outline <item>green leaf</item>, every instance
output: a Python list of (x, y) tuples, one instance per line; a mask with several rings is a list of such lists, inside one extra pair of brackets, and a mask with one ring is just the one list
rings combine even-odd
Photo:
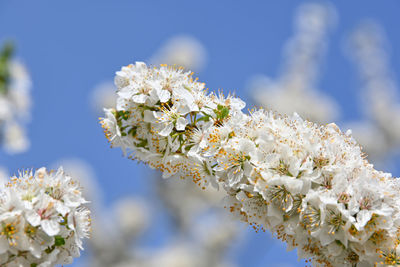
[(4, 45), (2, 50), (0, 54), (1, 59), (3, 59), (3, 58), (7, 60), (11, 57), (14, 51), (14, 45), (11, 41), (7, 41)]
[(3, 47), (0, 52), (0, 93), (2, 94), (6, 94), (8, 89), (10, 77), (9, 68), (9, 62), (14, 50), (14, 46), (11, 42), (7, 42)]
[(190, 92), (192, 92), (192, 89), (186, 85), (183, 85), (184, 88)]
[(136, 135), (138, 126), (137, 128), (137, 126), (133, 126), (128, 132), (128, 134), (132, 135), (134, 138)]
[(55, 246), (61, 246), (65, 244), (65, 239), (59, 235), (56, 235), (55, 238)]
[(147, 139), (141, 139), (141, 142), (140, 143), (135, 146), (137, 147), (145, 147), (146, 146), (148, 142)]
[(227, 107), (223, 107), (223, 109), (221, 111), (220, 115), (222, 119), (227, 117), (229, 114), (229, 109)]
[(217, 109), (214, 110), (214, 112), (216, 115), (217, 120), (224, 120), (229, 114), (229, 108), (225, 106), (218, 104)]
[(210, 116), (208, 115), (204, 115), (204, 116), (198, 119), (197, 118), (197, 122), (202, 121), (208, 122), (210, 118)]

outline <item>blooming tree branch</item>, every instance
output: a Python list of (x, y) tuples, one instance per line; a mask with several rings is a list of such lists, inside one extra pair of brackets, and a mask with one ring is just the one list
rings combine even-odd
[(40, 267), (53, 266), (57, 264), (68, 264), (72, 262), (73, 258), (78, 257), (82, 248), (82, 239), (88, 237), (90, 229), (90, 211), (83, 206), (87, 201), (81, 196), (81, 189), (77, 183), (73, 181), (71, 177), (65, 174), (62, 168), (55, 171), (47, 171), (44, 167), (35, 171), (27, 171), (20, 173), (18, 177), (12, 177), (9, 183), (2, 188), (0, 195), (0, 265), (8, 267), (15, 266)]
[(114, 147), (120, 147), (129, 158), (136, 159), (162, 171), (164, 177), (177, 176), (190, 177), (203, 188), (211, 183), (214, 187), (222, 187), (226, 192), (225, 207), (238, 218), (248, 223), (258, 230), (268, 229), (277, 237), (287, 243), (288, 249), (297, 248), (299, 258), (309, 258), (314, 265), (336, 266), (373, 266), (377, 264), (400, 264), (399, 247), (400, 232), (399, 199), (400, 182), (389, 174), (377, 171), (369, 164), (359, 146), (349, 133), (342, 133), (335, 124), (320, 126), (301, 119), (296, 113), (292, 116), (282, 116), (266, 110), (252, 110), (249, 115), (243, 113), (244, 102), (230, 95), (225, 96), (221, 93), (207, 93), (203, 84), (192, 79), (192, 73), (166, 66), (155, 68), (147, 67), (144, 63), (139, 62), (121, 69), (115, 76), (118, 97), (116, 109), (105, 109), (106, 117), (101, 120), (106, 136)]

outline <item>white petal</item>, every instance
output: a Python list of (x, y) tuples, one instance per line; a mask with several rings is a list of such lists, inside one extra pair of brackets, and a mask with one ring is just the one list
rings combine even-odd
[(317, 236), (317, 234), (322, 246), (325, 246), (331, 243), (335, 240), (335, 235), (329, 234), (328, 230), (324, 228), (314, 234)]
[(63, 216), (65, 216), (69, 211), (70, 213), (70, 208), (63, 204), (64, 203), (58, 202), (57, 201), (56, 208), (57, 212), (58, 212)]
[(229, 186), (231, 186), (231, 187), (235, 185), (239, 182), (240, 182), (243, 176), (243, 170), (242, 172), (240, 165), (239, 167), (233, 168), (230, 169), (227, 174), (229, 181)]
[(8, 253), (0, 253), (0, 264), (4, 264), (8, 261), (9, 255), (8, 257)]
[(303, 182), (302, 180), (290, 177), (291, 178), (287, 177), (284, 181), (285, 186), (290, 193), (294, 195), (299, 194), (303, 186)]
[(139, 70), (143, 70), (147, 69), (147, 67), (146, 63), (141, 61), (137, 61), (136, 63), (135, 61), (135, 67)]
[(185, 115), (189, 113), (190, 111), (191, 113), (191, 109), (188, 105), (183, 104), (179, 105), (179, 106), (177, 110), (180, 114)]
[(128, 85), (129, 83), (129, 81), (123, 72), (119, 71), (120, 72), (117, 72), (115, 77), (114, 80), (115, 85), (119, 88), (122, 88)]
[(1, 254), (5, 253), (8, 249), (9, 248), (9, 244), (7, 240), (5, 238), (1, 237), (0, 240), (0, 254)]
[(158, 92), (157, 90), (158, 97), (160, 101), (161, 102), (163, 103), (168, 101), (170, 99), (171, 95), (169, 91), (165, 90), (159, 90)]
[(41, 225), (43, 229), (44, 232), (50, 236), (53, 236), (58, 234), (60, 230), (60, 226), (59, 223), (53, 220), (42, 220)]
[(179, 88), (175, 88), (173, 91), (174, 95), (175, 95), (179, 98), (183, 100), (189, 105), (194, 102), (194, 98), (192, 94), (187, 89), (180, 87)]
[(37, 212), (33, 210), (30, 210), (26, 212), (26, 219), (31, 225), (35, 227), (39, 225), (41, 220), (41, 218)]
[(343, 251), (342, 247), (338, 245), (334, 242), (332, 243), (330, 243), (327, 247), (328, 251), (331, 255), (336, 256), (341, 255), (339, 254)]
[(186, 119), (182, 117), (178, 118), (178, 119), (176, 123), (176, 128), (178, 131), (182, 131), (186, 129), (185, 128), (187, 124), (188, 123)]
[(234, 107), (232, 108), (240, 110), (243, 109), (246, 105), (246, 103), (240, 99), (238, 98), (232, 98), (231, 101), (231, 107)]
[(82, 204), (86, 202), (82, 196), (79, 194), (69, 193), (63, 196), (64, 204), (69, 207), (77, 207)]
[(357, 217), (357, 223), (355, 225), (357, 229), (357, 230), (361, 230), (371, 218), (372, 213), (370, 211), (366, 210), (362, 210), (358, 212)]
[(144, 119), (143, 117), (144, 122), (155, 122), (156, 120), (156, 113), (155, 111), (145, 110), (144, 113)]
[(164, 136), (168, 136), (171, 132), (173, 128), (173, 124), (171, 123), (167, 124), (159, 133), (159, 135)]
[(141, 94), (137, 94), (139, 95), (134, 95), (132, 98), (133, 101), (137, 103), (141, 104), (145, 103), (148, 97), (147, 95)]
[(131, 88), (132, 87), (125, 87), (123, 88), (117, 92), (118, 96), (120, 96), (120, 97), (128, 99), (131, 98), (134, 93)]
[(41, 258), (42, 251), (40, 245), (38, 243), (34, 242), (33, 241), (30, 245), (30, 249), (29, 249), (32, 255), (37, 258)]

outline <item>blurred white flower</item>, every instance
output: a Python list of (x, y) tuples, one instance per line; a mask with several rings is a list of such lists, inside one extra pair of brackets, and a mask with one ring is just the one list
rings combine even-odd
[(386, 156), (390, 149), (390, 145), (387, 139), (384, 134), (381, 130), (377, 125), (370, 121), (356, 121), (354, 122), (350, 122), (345, 124), (345, 128), (351, 129), (352, 134), (357, 141), (359, 142), (363, 149), (368, 155), (372, 160), (377, 160), (382, 157)]
[[(221, 254), (218, 255), (218, 259), (215, 261), (212, 254), (208, 253), (209, 251), (204, 250), (204, 248), (197, 246), (196, 243), (190, 242), (186, 242), (182, 241), (171, 244), (165, 248), (156, 252), (156, 253), (153, 257), (149, 257), (149, 260), (141, 266), (146, 267), (157, 267), (161, 266), (166, 267), (203, 267), (207, 266), (220, 267), (234, 267), (235, 265), (229, 263), (221, 258)], [(217, 251), (214, 251), (215, 254), (218, 254)]]
[(183, 231), (188, 231), (193, 224), (197, 220), (199, 215), (210, 210), (210, 209), (215, 208), (220, 205), (224, 196), (223, 192), (211, 187), (204, 188), (203, 190), (191, 180), (187, 179), (181, 179), (178, 177), (172, 177), (166, 180), (157, 179), (157, 192), (173, 218), (174, 222), (174, 226)]
[(149, 209), (144, 201), (135, 198), (129, 197), (125, 197), (127, 198), (120, 199), (116, 202), (114, 208), (116, 221), (121, 232), (123, 238), (127, 238), (130, 240), (132, 236), (136, 236), (141, 233), (146, 229), (149, 224)]
[(254, 77), (249, 83), (249, 88), (252, 90), (253, 98), (256, 104), (283, 114), (291, 114), (295, 111), (303, 117), (312, 121), (321, 122), (328, 122), (336, 119), (339, 114), (339, 108), (336, 102), (329, 96), (317, 91), (315, 87), (320, 68), (319, 64), (321, 61), (327, 45), (326, 41), (328, 33), (335, 23), (336, 19), (336, 12), (332, 5), (319, 3), (308, 3), (300, 6), (295, 23), (295, 35), (288, 42), (285, 47), (285, 57), (282, 71), (280, 77), (275, 80), (261, 75)]
[(24, 127), (25, 123), (30, 119), (31, 99), (30, 93), (31, 87), (31, 80), (24, 66), (21, 62), (12, 59), (13, 46), (10, 44), (6, 44), (0, 54), (0, 143), (5, 149), (5, 151), (11, 154), (25, 152), (29, 147), (29, 141), (26, 135), (26, 131)]
[[(372, 135), (367, 132), (359, 132), (364, 136), (360, 139), (366, 140), (362, 143), (371, 156), (371, 157), (380, 159), (400, 146), (400, 98), (398, 94), (399, 89), (394, 79), (394, 75), (390, 68), (386, 37), (382, 28), (376, 23), (372, 21), (368, 21), (359, 25), (350, 37), (350, 44), (348, 47), (348, 51), (357, 66), (361, 82), (363, 102), (362, 105), (364, 111), (370, 124), (373, 124), (380, 137), (384, 139), (385, 146), (376, 146), (376, 135)], [(371, 145), (375, 146), (375, 148), (369, 146)]]
[(98, 114), (102, 113), (104, 108), (114, 108), (116, 104), (116, 98), (115, 89), (116, 91), (114, 84), (111, 82), (102, 82), (95, 87), (91, 93), (90, 100), (93, 111), (94, 111)]
[(202, 258), (203, 264), (199, 266), (235, 266), (228, 258), (224, 257), (225, 251), (231, 247), (233, 241), (240, 242), (240, 236), (239, 229), (237, 222), (233, 221), (225, 214), (219, 211), (213, 216), (209, 216), (198, 222), (193, 229), (195, 237), (205, 256)]
[(294, 267), (296, 266), (290, 263), (280, 262), (282, 263), (278, 263), (271, 266), (272, 267)]
[(290, 81), (294, 84), (287, 84), (286, 81), (284, 86), (281, 82), (276, 83), (272, 81), (267, 77), (260, 75), (253, 77), (248, 86), (251, 88), (254, 101), (256, 101), (257, 105), (279, 112), (281, 114), (289, 114), (296, 112), (309, 120), (323, 123), (330, 121), (338, 117), (339, 113), (339, 106), (332, 98), (316, 90), (309, 88), (299, 88), (300, 83), (297, 81)]
[(13, 154), (22, 152), (26, 151), (29, 147), (30, 146), (30, 142), (26, 135), (25, 128), (24, 128), (19, 124), (14, 122), (11, 122), (7, 123), (4, 129), (4, 150), (10, 154)]
[[(97, 267), (116, 266), (127, 261), (132, 266), (134, 260), (137, 264), (136, 254), (132, 252), (131, 248), (132, 242), (138, 239), (149, 223), (149, 213), (148, 208), (143, 200), (132, 198), (125, 198), (117, 201), (111, 210), (103, 206), (102, 200), (103, 194), (99, 185), (93, 168), (84, 160), (77, 158), (67, 158), (57, 161), (56, 165), (63, 165), (65, 170), (73, 176), (79, 178), (79, 183), (83, 186), (82, 193), (87, 199), (91, 199), (91, 202), (85, 205), (90, 207), (92, 211), (91, 219), (92, 217), (91, 237), (87, 244), (89, 248), (89, 256), (84, 266), (90, 266)], [(80, 227), (75, 230), (80, 232)], [(76, 217), (78, 221), (82, 217)]]
[(30, 119), (30, 111), (32, 106), (30, 92), (32, 84), (29, 74), (24, 64), (19, 61), (15, 60), (10, 62), (10, 75), (11, 77), (9, 93), (9, 97), (14, 106), (14, 112), (18, 113), (18, 117), (25, 119)]
[(91, 237), (88, 241), (89, 258), (84, 266), (100, 267), (113, 266), (118, 262), (122, 262), (126, 259), (127, 253), (130, 257), (130, 247), (119, 236), (119, 229), (113, 226), (115, 225), (112, 214), (105, 210), (96, 210), (92, 216), (92, 230)]
[(2, 166), (0, 166), (0, 190), (2, 190), (7, 182), (10, 176), (9, 175), (8, 169), (6, 167)]
[(148, 263), (144, 266), (153, 267), (157, 267), (161, 266), (166, 267), (185, 267), (192, 266), (194, 267), (199, 266), (199, 261), (201, 260), (201, 256), (197, 252), (190, 244), (177, 244), (173, 245), (169, 245), (166, 249), (161, 251), (156, 254), (157, 256), (150, 259)]
[(178, 35), (174, 36), (165, 42), (161, 47), (153, 56), (150, 60), (151, 63), (156, 64), (165, 64), (174, 65), (174, 64), (193, 70), (197, 71), (201, 71), (205, 65), (207, 58), (207, 53), (205, 48), (200, 42), (200, 41), (193, 37), (188, 35)]

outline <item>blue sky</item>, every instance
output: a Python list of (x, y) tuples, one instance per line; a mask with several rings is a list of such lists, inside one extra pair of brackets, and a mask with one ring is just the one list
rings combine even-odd
[[(33, 106), (32, 122), (28, 125), (29, 137), (32, 144), (30, 150), (24, 154), (12, 156), (0, 153), (1, 162), (13, 173), (20, 168), (47, 166), (62, 158), (77, 157), (84, 159), (94, 167), (100, 183), (105, 192), (105, 204), (110, 204), (116, 199), (129, 194), (148, 195), (151, 185), (146, 178), (152, 172), (143, 166), (124, 158), (118, 149), (110, 149), (89, 103), (90, 92), (101, 81), (112, 80), (115, 72), (123, 65), (150, 58), (165, 40), (177, 34), (189, 34), (200, 40), (208, 50), (208, 65), (198, 76), (210, 88), (234, 91), (251, 106), (250, 93), (246, 91), (246, 83), (253, 74), (264, 74), (274, 77), (278, 75), (282, 58), (282, 47), (293, 32), (293, 19), (296, 9), (302, 1), (281, 0), (277, 1), (209, 1), (117, 1), (81, 1), (1, 0), (0, 8), (0, 41), (10, 38), (17, 43), (17, 55), (28, 66), (33, 82)], [(330, 36), (328, 49), (322, 69), (318, 88), (335, 98), (341, 104), (342, 112), (341, 122), (360, 117), (359, 82), (354, 66), (343, 50), (345, 37), (359, 23), (366, 19), (374, 19), (382, 25), (386, 32), (391, 49), (391, 66), (397, 79), (400, 73), (400, 16), (400, 2), (396, 0), (373, 1), (365, 0), (338, 0), (334, 2), (338, 14), (338, 24)], [(300, 266), (305, 263), (297, 263), (295, 254), (287, 254), (280, 243), (271, 241), (269, 234), (256, 234), (249, 230), (241, 250), (233, 255), (241, 266), (270, 266), (284, 262)], [(157, 243), (157, 235), (153, 235), (149, 242)], [(395, 176), (400, 169), (394, 168)]]

